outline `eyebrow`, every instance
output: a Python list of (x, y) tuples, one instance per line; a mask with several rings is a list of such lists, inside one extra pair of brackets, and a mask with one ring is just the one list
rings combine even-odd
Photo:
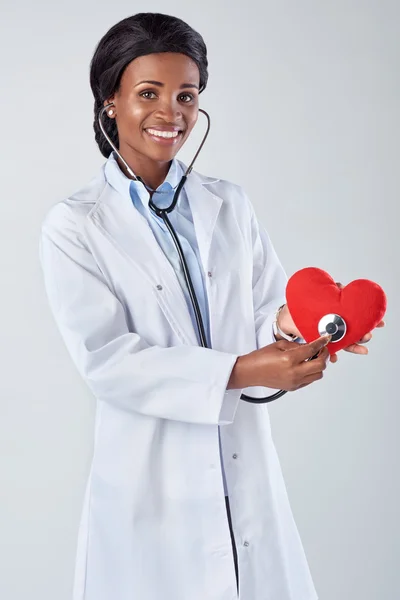
[[(135, 85), (134, 87), (136, 87), (141, 84), (145, 83), (150, 84), (161, 87), (164, 87), (164, 83), (158, 81), (150, 80), (143, 80)], [(191, 83), (185, 83), (181, 84), (180, 89), (189, 88), (193, 88), (198, 89), (200, 88), (196, 85)]]

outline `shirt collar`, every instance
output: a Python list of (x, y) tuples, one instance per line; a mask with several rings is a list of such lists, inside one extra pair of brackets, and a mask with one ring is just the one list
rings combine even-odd
[[(105, 175), (108, 182), (116, 190), (123, 195), (128, 194), (134, 194), (138, 196), (146, 208), (148, 208), (149, 196), (149, 192), (141, 182), (133, 180), (126, 176), (120, 168), (116, 158), (116, 153), (112, 151), (105, 165)], [(179, 182), (182, 176), (182, 168), (175, 156), (172, 160), (168, 173), (163, 183), (156, 188), (157, 191), (172, 193), (153, 194), (153, 201), (159, 207), (169, 206), (172, 200), (173, 194), (173, 188), (177, 188)], [(180, 194), (177, 205), (179, 205), (182, 194)]]

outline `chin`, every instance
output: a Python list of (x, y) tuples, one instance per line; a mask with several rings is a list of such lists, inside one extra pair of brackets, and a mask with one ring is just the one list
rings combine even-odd
[(152, 152), (150, 153), (148, 152), (144, 153), (147, 157), (153, 160), (158, 161), (167, 161), (171, 160), (176, 156), (179, 151), (180, 148), (174, 149), (176, 148), (162, 148), (157, 151)]

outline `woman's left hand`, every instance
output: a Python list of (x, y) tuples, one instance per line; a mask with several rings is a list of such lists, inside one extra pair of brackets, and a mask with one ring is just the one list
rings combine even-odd
[[(278, 324), (282, 331), (287, 334), (302, 337), (300, 332), (296, 327), (286, 304), (279, 315)], [(356, 343), (350, 345), (344, 349), (345, 351), (356, 354), (364, 355), (368, 354), (368, 348), (362, 345), (370, 341), (372, 337), (372, 332), (369, 332), (360, 340)], [(331, 355), (330, 360), (333, 363), (337, 362), (338, 358), (337, 354), (335, 353)], [(381, 328), (385, 326), (385, 322), (381, 321), (377, 326), (377, 328)], [(342, 290), (344, 286), (340, 282), (336, 282), (336, 285)]]

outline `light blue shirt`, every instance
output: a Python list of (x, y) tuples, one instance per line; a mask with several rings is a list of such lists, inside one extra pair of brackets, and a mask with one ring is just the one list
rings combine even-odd
[[(121, 170), (116, 159), (116, 153), (112, 152), (106, 163), (105, 172), (107, 182), (123, 195), (129, 193), (135, 207), (147, 221), (152, 230), (157, 241), (174, 269), (184, 293), (199, 344), (201, 346), (195, 315), (180, 260), (173, 240), (162, 218), (157, 216), (148, 206), (150, 195), (142, 183), (128, 178)], [(205, 331), (208, 347), (211, 347), (209, 318), (205, 280), (205, 274), (202, 268), (196, 236), (191, 212), (185, 189), (183, 186), (174, 210), (167, 215), (179, 239), (191, 277), (201, 313)], [(158, 187), (152, 197), (153, 202), (157, 207), (162, 208), (169, 206), (172, 202), (174, 193), (183, 174), (182, 168), (176, 158), (174, 158), (164, 182)], [(220, 430), (218, 426), (221, 465), (225, 495), (228, 495), (222, 456)]]

